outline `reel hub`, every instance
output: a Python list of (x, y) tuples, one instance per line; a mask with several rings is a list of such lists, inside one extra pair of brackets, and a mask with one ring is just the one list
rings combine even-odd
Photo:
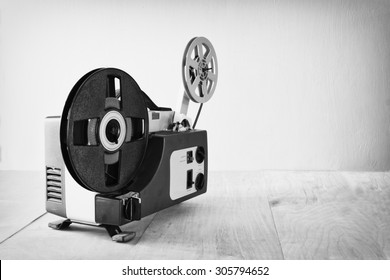
[(200, 78), (202, 82), (203, 81), (207, 79), (208, 75), (208, 71), (212, 69), (210, 67), (209, 69), (206, 62), (203, 58), (199, 64), (198, 69), (198, 70), (200, 74)]
[(113, 110), (106, 113), (101, 122), (99, 128), (99, 136), (101, 143), (106, 150), (112, 152), (116, 151), (123, 143), (125, 139), (126, 131), (126, 125), (125, 120), (121, 114), (117, 111)]

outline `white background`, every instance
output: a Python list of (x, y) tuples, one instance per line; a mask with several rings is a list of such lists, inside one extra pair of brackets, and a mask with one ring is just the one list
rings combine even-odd
[(0, 1), (0, 169), (23, 169), (44, 170), (44, 116), (60, 114), (69, 91), (80, 77), (94, 68), (111, 66), (127, 71), (158, 105), (176, 108), (177, 98), (182, 95), (181, 60), (186, 43), (194, 36), (205, 36), (214, 44), (219, 61), (219, 80), (214, 97), (205, 105), (197, 126), (209, 130), (209, 164), (211, 170), (277, 169), (302, 170), (390, 170), (390, 1), (329, 0), (315, 1), (268, 0), (260, 1), (36, 1)]

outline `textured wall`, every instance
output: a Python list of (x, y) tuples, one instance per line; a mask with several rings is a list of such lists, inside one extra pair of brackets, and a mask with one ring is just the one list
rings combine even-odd
[(327, 170), (389, 170), (390, 164), (390, 1), (326, 1), (85, 1), (0, 1), (0, 169), (42, 169), (44, 164), (43, 122), (46, 115), (59, 115), (69, 91), (78, 78), (90, 70), (102, 66), (113, 66), (129, 72), (144, 90), (160, 105), (174, 107), (183, 89), (180, 70), (182, 54), (188, 40), (199, 35), (208, 37), (215, 46), (219, 62), (219, 83), (214, 97), (205, 106), (197, 127), (209, 130), (210, 169), (284, 169)]

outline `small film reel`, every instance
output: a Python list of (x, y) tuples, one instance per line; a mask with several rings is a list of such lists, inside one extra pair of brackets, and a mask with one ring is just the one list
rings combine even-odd
[(212, 45), (209, 40), (203, 37), (194, 37), (188, 44), (184, 52), (182, 68), (183, 82), (187, 96), (193, 101), (197, 103), (205, 103), (212, 97), (217, 83), (218, 75), (218, 69), (216, 53)]

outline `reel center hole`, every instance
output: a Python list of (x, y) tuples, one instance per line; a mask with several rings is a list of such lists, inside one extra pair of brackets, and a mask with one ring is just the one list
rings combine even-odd
[(119, 122), (115, 119), (111, 119), (107, 124), (106, 129), (106, 135), (107, 139), (109, 142), (117, 144), (121, 131)]
[(207, 62), (203, 59), (202, 59), (199, 64), (198, 69), (198, 70), (200, 74), (200, 79), (203, 81), (207, 79), (208, 75), (208, 71), (212, 69), (208, 67)]

